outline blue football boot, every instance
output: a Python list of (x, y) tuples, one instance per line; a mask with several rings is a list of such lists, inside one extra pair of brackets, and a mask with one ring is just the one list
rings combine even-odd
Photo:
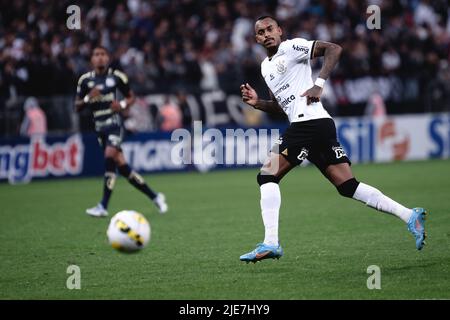
[(270, 258), (275, 259), (279, 259), (283, 254), (283, 250), (281, 246), (280, 245), (276, 246), (273, 246), (267, 245), (263, 243), (258, 243), (255, 250), (252, 251), (241, 256), (240, 255), (240, 260), (248, 263), (251, 262), (255, 263), (264, 259), (268, 259)]
[(407, 229), (414, 235), (416, 242), (416, 249), (421, 250), (426, 243), (425, 242), (426, 234), (424, 226), (424, 221), (426, 218), (427, 213), (424, 208), (413, 208), (413, 213), (409, 220), (407, 224)]

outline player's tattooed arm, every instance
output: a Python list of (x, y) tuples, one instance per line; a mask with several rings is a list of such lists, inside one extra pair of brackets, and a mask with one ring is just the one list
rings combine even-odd
[(270, 90), (269, 91), (271, 100), (260, 100), (255, 90), (247, 83), (241, 85), (240, 89), (241, 89), (242, 100), (249, 105), (256, 109), (269, 113), (285, 113), (281, 108)]
[[(342, 47), (336, 44), (324, 41), (317, 40), (314, 44), (312, 55), (312, 58), (323, 56), (324, 60), (321, 70), (318, 77), (322, 79), (327, 80), (339, 60), (342, 51)], [(322, 87), (316, 85), (304, 92), (301, 96), (303, 97), (307, 96), (307, 104), (318, 102), (320, 98), (322, 91)]]
[(340, 56), (342, 52), (342, 47), (334, 43), (327, 42), (325, 41), (321, 41), (317, 40), (314, 45), (312, 58), (324, 56), (324, 60), (322, 68), (319, 74), (319, 78), (326, 80), (328, 79), (332, 71), (335, 67), (339, 60)]

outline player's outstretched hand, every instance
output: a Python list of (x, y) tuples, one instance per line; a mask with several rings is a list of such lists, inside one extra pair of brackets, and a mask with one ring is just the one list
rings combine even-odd
[(245, 83), (240, 86), (242, 98), (243, 101), (249, 105), (253, 107), (255, 107), (257, 103), (258, 99), (258, 96), (255, 90), (247, 83)]
[(110, 108), (115, 112), (119, 112), (121, 109), (121, 107), (119, 101), (115, 100), (111, 102)]
[(316, 85), (306, 91), (300, 96), (303, 97), (307, 96), (307, 105), (312, 104), (310, 103), (318, 102), (320, 101), (320, 97), (322, 92), (322, 88)]

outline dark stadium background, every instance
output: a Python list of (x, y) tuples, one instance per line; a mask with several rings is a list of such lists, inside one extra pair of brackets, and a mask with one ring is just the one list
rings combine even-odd
[[(221, 90), (227, 95), (239, 95), (239, 85), (243, 82), (250, 82), (265, 96), (266, 90), (259, 73), (259, 64), (264, 55), (263, 50), (253, 40), (253, 20), (263, 14), (272, 14), (279, 19), (287, 38), (298, 36), (310, 39), (319, 39), (339, 43), (344, 49), (341, 60), (331, 79), (331, 83), (323, 99), (328, 110), (335, 116), (363, 115), (370, 100), (374, 80), (384, 89), (381, 93), (388, 114), (414, 113), (448, 111), (450, 107), (450, 25), (448, 0), (422, 1), (415, 0), (377, 1), (260, 0), (244, 1), (142, 1), (138, 0), (122, 1), (8, 1), (2, 0), (0, 15), (0, 135), (5, 136), (18, 136), (26, 96), (37, 96), (48, 120), (48, 132), (53, 133), (93, 130), (88, 114), (82, 113), (79, 121), (72, 111), (77, 78), (89, 69), (89, 54), (94, 44), (103, 44), (112, 54), (112, 66), (129, 73), (132, 88), (140, 97), (152, 94), (170, 94), (182, 109), (185, 94), (196, 95), (210, 91)], [(369, 4), (378, 4), (381, 9), (381, 30), (366, 29), (366, 9)], [(81, 8), (81, 30), (70, 30), (65, 26), (68, 15), (65, 10), (72, 3)], [(149, 110), (152, 118), (138, 130), (158, 130), (158, 106), (147, 100), (143, 107)], [(190, 115), (185, 111), (183, 125), (189, 127)], [(320, 59), (313, 63), (315, 73), (320, 69)], [(279, 120), (264, 116), (259, 122)], [(361, 91), (368, 93), (361, 97), (352, 96)]]

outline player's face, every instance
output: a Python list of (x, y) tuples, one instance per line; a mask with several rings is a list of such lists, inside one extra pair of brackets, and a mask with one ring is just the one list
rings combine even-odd
[(255, 36), (257, 43), (263, 45), (267, 49), (273, 47), (277, 47), (281, 42), (282, 30), (274, 20), (270, 18), (265, 18), (265, 19), (257, 21), (255, 25)]
[(108, 54), (105, 50), (100, 48), (95, 48), (91, 58), (91, 62), (94, 68), (97, 69), (104, 69), (108, 66), (109, 62), (109, 58)]

